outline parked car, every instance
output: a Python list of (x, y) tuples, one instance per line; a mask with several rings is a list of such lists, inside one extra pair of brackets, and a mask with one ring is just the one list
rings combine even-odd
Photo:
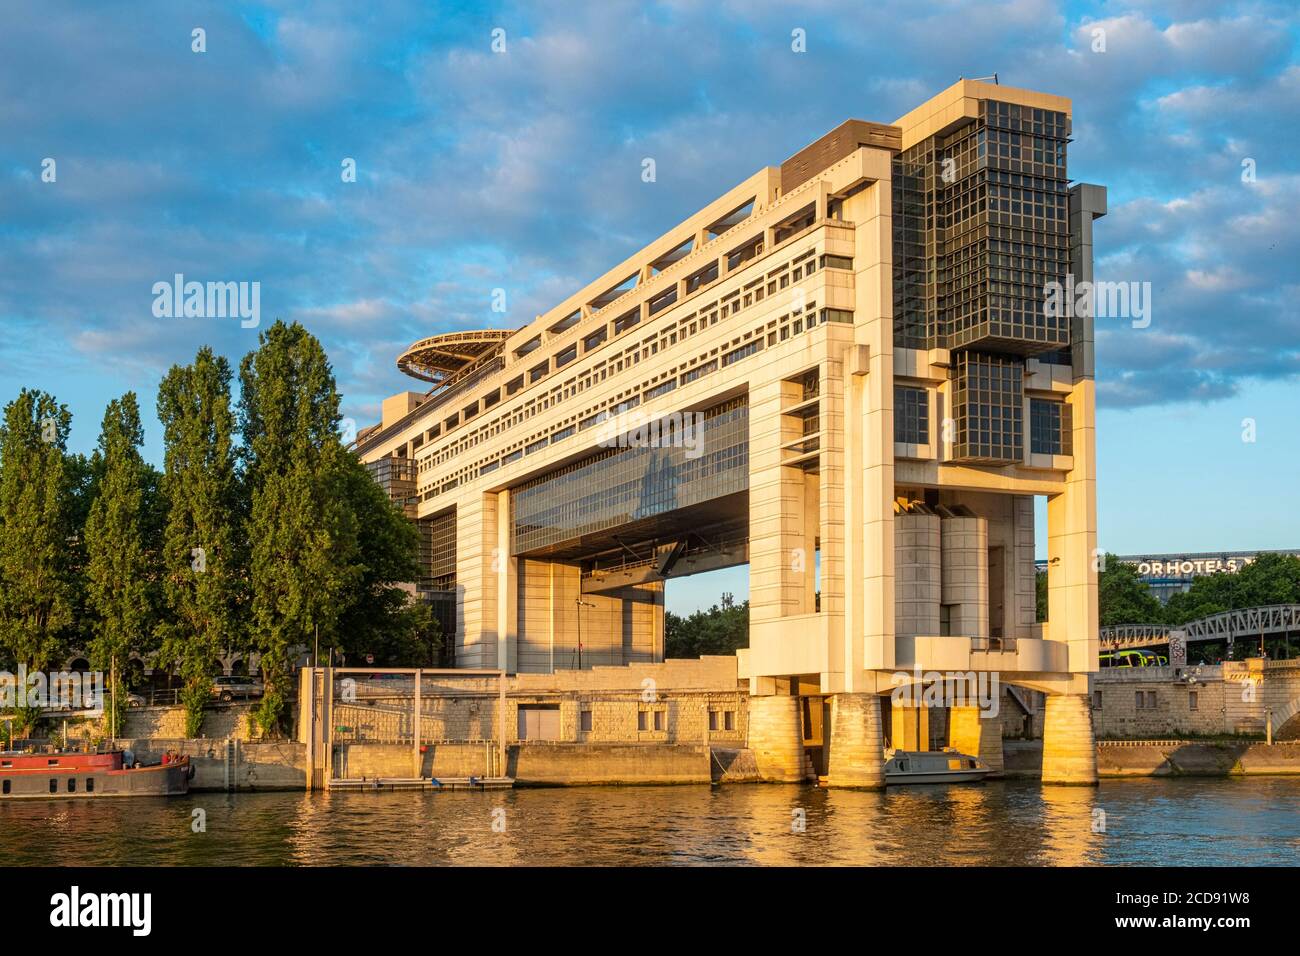
[(243, 699), (261, 697), (264, 692), (263, 684), (258, 680), (245, 676), (233, 675), (214, 677), (212, 696), (223, 702), (228, 702), (238, 698)]
[(146, 705), (146, 700), (142, 695), (135, 693), (128, 693), (127, 698), (127, 706), (130, 708), (142, 707)]

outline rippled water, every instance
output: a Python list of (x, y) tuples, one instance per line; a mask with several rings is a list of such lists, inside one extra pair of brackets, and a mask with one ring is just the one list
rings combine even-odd
[[(1043, 788), (1029, 781), (990, 782), (981, 785), (893, 788), (883, 793), (820, 790), (808, 787), (761, 785), (539, 789), (481, 793), (196, 794), (172, 799), (7, 802), (0, 804), (0, 858), (8, 865), (442, 865), (843, 864), (854, 865), (969, 864), (1010, 865), (1145, 864), (1149, 865), (1300, 865), (1300, 778), (1107, 781), (1097, 788)], [(206, 833), (191, 832), (192, 810), (206, 811)], [(797, 809), (803, 811), (806, 832), (793, 832)], [(1104, 811), (1104, 832), (1094, 832), (1099, 810)]]

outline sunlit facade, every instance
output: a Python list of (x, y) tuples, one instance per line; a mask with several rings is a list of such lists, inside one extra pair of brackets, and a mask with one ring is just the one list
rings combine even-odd
[[(997, 673), (1003, 682), (1048, 692), (1048, 736), (1074, 741), (1097, 651), (1092, 320), (1046, 314), (1045, 284), (1092, 278), (1092, 221), (1106, 212), (1103, 187), (1069, 184), (1065, 163), (1072, 108), (1065, 98), (964, 80), (890, 125), (849, 120), (776, 167), (765, 167), (540, 317), (516, 331), (463, 332), (421, 340), (403, 354), (398, 365), (435, 387), (386, 400), (382, 422), (358, 435), (357, 451), (422, 529), (426, 569), (418, 589), (443, 610), (453, 665), (531, 672), (659, 660), (663, 654), (663, 588), (672, 577), (740, 564), (749, 565), (751, 634), (738, 666), (752, 693), (750, 737), (800, 735), (799, 760), (817, 746), (832, 778), (857, 779), (829, 746), (834, 725), (844, 756), (862, 723), (869, 753), (880, 734), (927, 748), (925, 711), (889, 705), (901, 672)], [(1034, 495), (1047, 498), (1050, 618), (1035, 621)]]

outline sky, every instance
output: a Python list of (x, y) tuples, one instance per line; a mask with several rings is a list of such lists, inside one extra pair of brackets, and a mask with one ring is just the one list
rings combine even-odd
[[(1124, 2), (768, 2), (764, 0), (494, 4), (403, 2), (4, 2), (0, 23), (0, 404), (26, 386), (48, 390), (73, 411), (72, 450), (92, 451), (106, 402), (133, 389), (146, 411), (146, 456), (161, 462), (161, 427), (151, 412), (161, 375), (208, 343), (237, 365), (259, 334), (239, 319), (160, 316), (154, 286), (181, 273), (187, 281), (260, 283), (260, 322), (299, 320), (326, 345), (344, 398), (343, 414), (364, 425), (377, 419), (383, 397), (419, 385), (398, 373), (393, 360), (406, 344), (439, 331), (520, 327), (764, 165), (775, 165), (848, 117), (889, 122), (965, 75), (1072, 97), (1071, 177), (1108, 186), (1109, 214), (1095, 224), (1097, 278), (1151, 284), (1150, 324), (1097, 319), (1099, 546), (1115, 553), (1300, 547), (1300, 516), (1291, 482), (1300, 476), (1300, 99), (1299, 10), (1294, 3)], [(669, 609), (709, 606), (724, 589), (744, 598), (744, 568), (672, 584)], [(644, 159), (655, 159), (655, 181), (642, 180)]]

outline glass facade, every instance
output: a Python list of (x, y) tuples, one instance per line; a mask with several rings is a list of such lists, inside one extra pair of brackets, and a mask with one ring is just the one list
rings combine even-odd
[(366, 467), (371, 476), (396, 504), (400, 506), (408, 517), (415, 518), (418, 497), (416, 489), (417, 479), (416, 463), (411, 459), (403, 457), (385, 457), (367, 463)]
[(1018, 462), (1023, 459), (1023, 367), (1018, 359), (967, 351), (957, 352), (952, 370), (956, 433), (954, 459), (995, 464)]
[[(702, 429), (692, 434), (661, 428), (653, 445), (641, 429), (623, 436), (628, 447), (613, 447), (515, 488), (511, 493), (512, 554), (525, 553), (748, 489), (748, 399), (740, 398), (703, 412)], [(659, 422), (679, 423), (679, 416), (667, 416)]]
[(894, 405), (895, 441), (921, 445), (927, 444), (929, 440), (928, 425), (928, 390), (924, 388), (901, 386), (894, 386)]
[(1035, 398), (1030, 401), (1030, 429), (1031, 451), (1036, 454), (1068, 455), (1072, 454), (1072, 432), (1070, 407), (1063, 402)]
[(420, 536), (420, 564), (422, 572), (418, 587), (422, 590), (454, 591), (456, 584), (457, 552), (456, 513), (454, 509), (418, 521)]
[(1064, 364), (1070, 361), (1070, 318), (1046, 315), (1044, 305), (1048, 283), (1064, 283), (1069, 267), (1068, 175), (1065, 158), (1071, 123), (1065, 113), (991, 100), (981, 100), (977, 118), (948, 133), (928, 138), (896, 156), (893, 169), (895, 346), (920, 349), (945, 348), (953, 351), (954, 411), (959, 435), (954, 454), (958, 460), (1001, 462), (1019, 460), (1023, 447), (1023, 359), (1032, 356)]

